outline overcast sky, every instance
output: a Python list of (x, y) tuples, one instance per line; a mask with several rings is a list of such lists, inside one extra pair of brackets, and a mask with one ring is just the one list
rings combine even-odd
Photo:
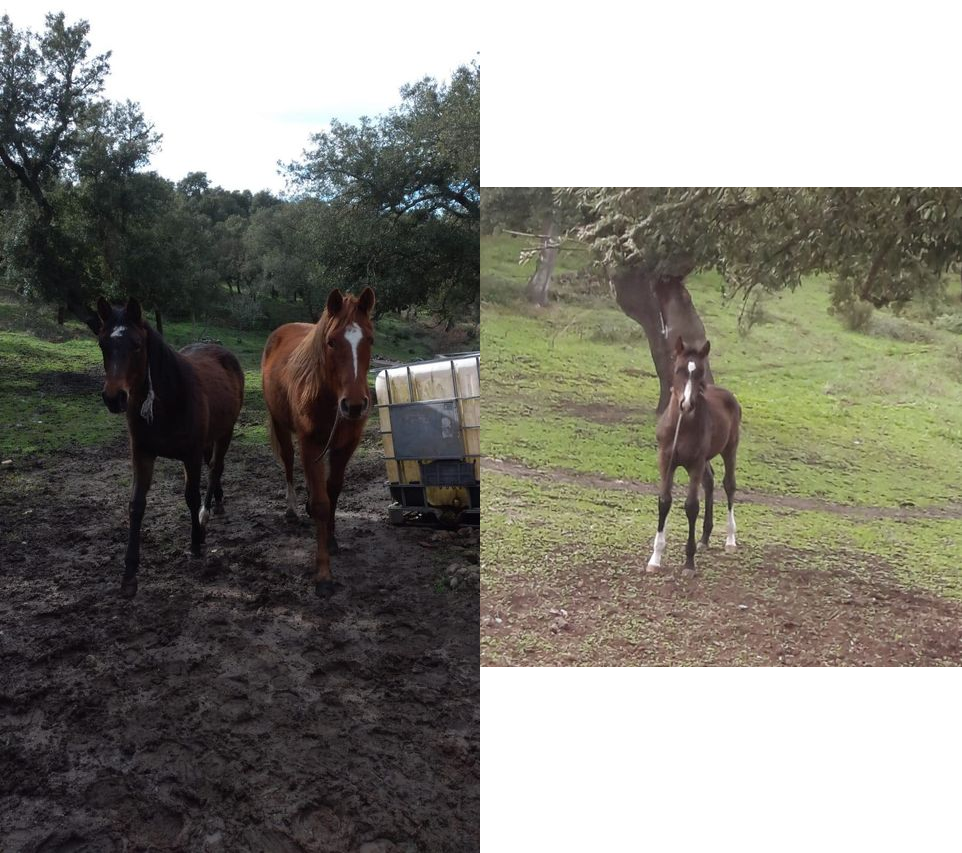
[(206, 171), (212, 183), (231, 189), (280, 191), (285, 187), (275, 162), (297, 159), (309, 143), (310, 134), (326, 129), (332, 117), (353, 123), (362, 115), (377, 116), (400, 103), (399, 87), (426, 75), (447, 80), (453, 70), (477, 57), (470, 29), (452, 26), (451, 3), (396, 4), (383, 9), (380, 4), (341, 2), (332, 4), (285, 0), (252, 4), (173, 0), (164, 4), (114, 3), (99, 0), (0, 0), (0, 7), (18, 29), (42, 30), (46, 11), (64, 11), (68, 21), (89, 20), (92, 53), (113, 52), (105, 95), (113, 100), (136, 100), (164, 139), (150, 166), (164, 176), (177, 181), (191, 171)]

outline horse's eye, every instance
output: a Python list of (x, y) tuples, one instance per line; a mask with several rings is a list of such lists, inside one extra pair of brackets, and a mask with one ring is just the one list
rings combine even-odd
[(328, 346), (332, 348), (336, 347), (335, 346), (335, 342), (333, 339), (329, 339), (328, 342)]

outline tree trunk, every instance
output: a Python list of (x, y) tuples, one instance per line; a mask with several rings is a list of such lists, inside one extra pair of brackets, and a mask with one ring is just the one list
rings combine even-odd
[(161, 312), (159, 308), (155, 308), (155, 319), (156, 329), (162, 338), (163, 336), (163, 325)]
[(59, 304), (57, 311), (57, 323), (62, 326), (65, 321), (65, 306)]
[(536, 270), (527, 283), (526, 292), (529, 301), (542, 307), (547, 305), (550, 282), (559, 252), (559, 245), (557, 239), (560, 228), (551, 216), (545, 222), (543, 233), (541, 250), (539, 256)]
[[(644, 328), (651, 356), (659, 382), (659, 398), (656, 410), (660, 415), (667, 407), (670, 397), (676, 340), (681, 336), (686, 346), (699, 347), (706, 341), (705, 330), (683, 281), (686, 274), (672, 275), (657, 273), (638, 267), (628, 267), (617, 271), (611, 276), (618, 306)], [(709, 382), (714, 382), (710, 367), (706, 360), (706, 377)]]

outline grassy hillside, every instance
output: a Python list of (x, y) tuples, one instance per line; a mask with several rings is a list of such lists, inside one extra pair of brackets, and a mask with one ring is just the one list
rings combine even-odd
[[(958, 511), (962, 490), (962, 336), (943, 329), (958, 327), (959, 308), (948, 303), (938, 309), (946, 315), (935, 325), (877, 311), (865, 333), (848, 331), (829, 311), (828, 281), (809, 279), (798, 291), (765, 298), (754, 311), (755, 322), (744, 335), (737, 329), (741, 304), (724, 301), (720, 277), (701, 273), (687, 283), (709, 335), (715, 381), (736, 393), (745, 413), (738, 468), (739, 487), (760, 494), (760, 501), (737, 509), (742, 543), (738, 566), (763, 566), (777, 547), (791, 546), (815, 567), (850, 567), (856, 572), (883, 571), (903, 583), (962, 598), (962, 529)], [(642, 329), (619, 310), (613, 299), (597, 289), (562, 284), (548, 309), (528, 307), (519, 297), (532, 268), (517, 266), (519, 242), (503, 236), (482, 240), (482, 344), (485, 357), (485, 454), (547, 473), (547, 477), (523, 478), (503, 473), (485, 474), (486, 521), (482, 549), (485, 590), (526, 577), (554, 584), (600, 561), (646, 563), (656, 524), (656, 497), (614, 489), (615, 481), (657, 484), (654, 408), (659, 391)], [(686, 524), (680, 508), (669, 521), (669, 554), (673, 565), (682, 561)], [(707, 573), (732, 561), (715, 550), (700, 562)], [(562, 271), (576, 270), (585, 256), (570, 255)], [(791, 509), (795, 499), (810, 499), (811, 509)], [(687, 474), (678, 471), (676, 497)]]

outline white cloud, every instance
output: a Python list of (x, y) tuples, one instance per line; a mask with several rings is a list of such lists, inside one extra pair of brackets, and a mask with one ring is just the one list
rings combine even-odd
[[(122, 5), (101, 0), (62, 0), (50, 8), (64, 11), (70, 23), (84, 17), (91, 23), (90, 38), (94, 52), (113, 51), (106, 95), (114, 100), (136, 100), (164, 139), (150, 166), (175, 181), (190, 171), (205, 171), (213, 183), (232, 189), (283, 189), (284, 181), (277, 173), (276, 162), (296, 159), (309, 144), (309, 136), (326, 128), (332, 118), (353, 122), (362, 114), (377, 115), (400, 103), (399, 87), (427, 75), (442, 79), (476, 56), (476, 45), (460, 39), (461, 29), (452, 24), (450, 3), (386, 6), (344, 3), (335, 8), (285, 0), (248, 8), (236, 3), (168, 2), (163, 7), (131, 3)], [(16, 28), (42, 29), (44, 13), (34, 0), (0, 1)]]

